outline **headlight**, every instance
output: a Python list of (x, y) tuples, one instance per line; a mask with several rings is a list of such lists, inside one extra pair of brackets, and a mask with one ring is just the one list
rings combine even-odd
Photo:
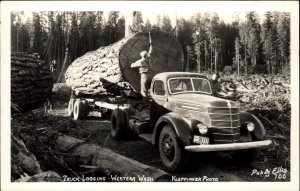
[(203, 124), (204, 123), (199, 123), (197, 126), (200, 133), (202, 134), (206, 134), (208, 131), (208, 127)]
[(254, 131), (255, 127), (253, 123), (252, 122), (248, 122), (250, 123), (247, 123), (247, 128), (249, 132), (250, 132)]

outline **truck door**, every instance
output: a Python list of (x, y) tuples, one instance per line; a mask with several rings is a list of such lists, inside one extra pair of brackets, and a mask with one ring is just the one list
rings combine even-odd
[(150, 124), (153, 128), (158, 119), (163, 115), (171, 111), (167, 108), (167, 102), (166, 87), (163, 81), (159, 80), (155, 80), (153, 83), (152, 90), (151, 89), (152, 97), (150, 100)]

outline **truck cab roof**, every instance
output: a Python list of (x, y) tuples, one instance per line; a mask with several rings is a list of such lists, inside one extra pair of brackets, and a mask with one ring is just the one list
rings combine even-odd
[(160, 73), (154, 76), (153, 80), (159, 79), (165, 81), (169, 79), (169, 78), (184, 77), (194, 77), (208, 79), (208, 77), (206, 75), (202, 74), (187, 72), (162, 72), (164, 73)]

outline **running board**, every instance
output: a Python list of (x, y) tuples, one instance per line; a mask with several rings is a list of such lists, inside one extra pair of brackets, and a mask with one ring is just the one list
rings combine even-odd
[(139, 134), (138, 136), (148, 142), (152, 143), (152, 135), (154, 134), (148, 133), (144, 134)]

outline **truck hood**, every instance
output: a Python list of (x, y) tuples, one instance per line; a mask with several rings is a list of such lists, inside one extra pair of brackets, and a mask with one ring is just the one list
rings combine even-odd
[(238, 107), (238, 104), (232, 101), (219, 98), (210, 95), (200, 94), (192, 93), (194, 94), (188, 93), (184, 94), (170, 95), (169, 100), (173, 102), (181, 105), (185, 105), (195, 107), (226, 107), (224, 108), (233, 107)]

